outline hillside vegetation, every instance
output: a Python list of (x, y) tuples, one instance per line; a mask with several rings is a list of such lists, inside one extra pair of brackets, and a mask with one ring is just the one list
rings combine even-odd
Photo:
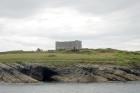
[(133, 52), (123, 51), (112, 49), (83, 49), (79, 51), (68, 51), (64, 50), (54, 51), (48, 51), (44, 52), (42, 51), (38, 52), (32, 51), (19, 51), (1, 52), (0, 55), (0, 62), (8, 63), (17, 62), (21, 63), (28, 62), (36, 62), (45, 63), (51, 65), (64, 65), (62, 66), (73, 64), (85, 63), (100, 64), (109, 64), (120, 65), (124, 65), (139, 66), (140, 64), (140, 53), (138, 52)]

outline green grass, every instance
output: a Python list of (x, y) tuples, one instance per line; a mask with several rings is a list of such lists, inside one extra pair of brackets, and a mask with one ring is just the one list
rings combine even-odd
[(47, 64), (58, 65), (65, 65), (81, 63), (85, 63), (100, 64), (107, 64), (124, 65), (140, 65), (140, 53), (132, 52), (123, 51), (106, 49), (100, 49), (96, 50), (83, 50), (76, 52), (72, 52), (64, 51), (52, 53), (44, 52), (14, 52), (0, 53), (0, 62), (12, 63), (13, 62), (42, 62)]

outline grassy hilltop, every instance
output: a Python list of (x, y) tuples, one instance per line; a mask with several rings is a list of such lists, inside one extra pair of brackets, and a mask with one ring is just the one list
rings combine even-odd
[(20, 51), (2, 52), (0, 54), (0, 62), (10, 63), (15, 62), (38, 62), (42, 63), (42, 62), (47, 64), (54, 65), (67, 65), (72, 64), (85, 63), (102, 64), (107, 64), (124, 65), (131, 65), (136, 66), (140, 65), (140, 52), (133, 52), (123, 51), (112, 49), (83, 49), (79, 51), (64, 51), (66, 50), (56, 51), (37, 52), (31, 51)]

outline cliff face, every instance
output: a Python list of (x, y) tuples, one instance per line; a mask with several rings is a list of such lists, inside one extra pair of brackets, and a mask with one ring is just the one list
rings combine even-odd
[(12, 64), (5, 63), (1, 63), (0, 66), (0, 82), (11, 83), (28, 83), (47, 82), (99, 82), (118, 81), (133, 81), (140, 80), (140, 67), (135, 68), (133, 67), (118, 66), (110, 65), (101, 65), (81, 64), (70, 66), (60, 67), (52, 66), (48, 66), (45, 64), (39, 64), (35, 63), (29, 64), (30, 63), (25, 64), (19, 63), (10, 63)]
[(13, 65), (15, 64), (2, 64), (1, 62), (0, 67), (0, 82), (11, 83), (20, 83), (24, 82), (25, 83), (34, 83), (39, 81), (21, 72), (20, 71), (17, 66), (18, 64)]

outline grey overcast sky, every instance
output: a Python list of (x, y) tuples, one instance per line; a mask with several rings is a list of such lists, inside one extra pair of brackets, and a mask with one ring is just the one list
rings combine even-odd
[(83, 47), (88, 48), (111, 48), (127, 50), (140, 50), (140, 0), (0, 0), (0, 51), (18, 50), (22, 49), (23, 50), (33, 50), (39, 47), (46, 50), (49, 49), (54, 49), (55, 45), (55, 41), (60, 40), (83, 40)]

